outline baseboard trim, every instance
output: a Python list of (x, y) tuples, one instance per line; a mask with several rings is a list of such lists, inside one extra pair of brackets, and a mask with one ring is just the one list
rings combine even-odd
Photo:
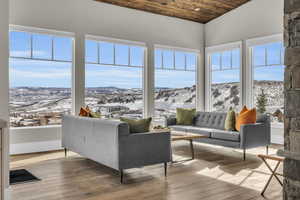
[(42, 152), (49, 151), (58, 150), (62, 149), (61, 142), (61, 140), (55, 140), (51, 141), (46, 141), (38, 142), (26, 143), (10, 144), (10, 155), (24, 154), (29, 153)]

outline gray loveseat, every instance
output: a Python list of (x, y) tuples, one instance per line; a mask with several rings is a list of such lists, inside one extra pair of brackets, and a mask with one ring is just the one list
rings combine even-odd
[(62, 128), (62, 145), (65, 149), (65, 154), (67, 149), (77, 153), (83, 156), (100, 163), (106, 166), (114, 169), (120, 171), (121, 183), (123, 180), (123, 170), (133, 168), (160, 163), (164, 163), (165, 169), (165, 174), (166, 176), (167, 162), (171, 162), (170, 139), (170, 133), (168, 132), (160, 134), (161, 133), (145, 133), (129, 134), (129, 125), (123, 122), (110, 120), (73, 116), (68, 115), (63, 117)]
[(257, 117), (257, 123), (253, 124), (242, 125), (239, 132), (235, 131), (227, 131), (224, 129), (226, 116), (226, 113), (206, 112), (197, 112), (196, 116), (194, 119), (193, 125), (189, 126), (180, 125), (176, 125), (176, 118), (174, 117), (167, 118), (165, 126), (169, 127), (174, 131), (181, 131), (191, 133), (207, 135), (209, 138), (202, 138), (197, 141), (201, 142), (228, 147), (243, 149), (244, 155), (244, 161), (246, 157), (246, 149), (258, 147), (262, 146), (266, 146), (268, 151), (268, 146), (270, 143), (270, 120), (269, 116), (265, 115), (261, 115)]

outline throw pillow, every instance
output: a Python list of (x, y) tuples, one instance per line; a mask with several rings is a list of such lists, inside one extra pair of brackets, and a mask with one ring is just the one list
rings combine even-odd
[(246, 107), (247, 110), (245, 110), (243, 109), (241, 113), (237, 116), (236, 121), (236, 130), (240, 131), (240, 126), (244, 124), (249, 124), (256, 123), (256, 109), (254, 108), (250, 110), (249, 111)]
[(86, 117), (97, 118), (101, 118), (101, 114), (100, 113), (92, 112), (87, 105), (86, 108), (82, 107), (81, 107), (80, 111), (79, 116)]
[(236, 120), (236, 116), (235, 112), (231, 107), (227, 113), (225, 121), (225, 130), (230, 131), (234, 131), (235, 129)]
[(80, 111), (79, 116), (85, 117), (89, 117), (91, 111), (90, 111), (89, 107), (83, 108), (85, 107), (81, 107)]
[(196, 114), (196, 109), (191, 109), (177, 108), (176, 111), (176, 124), (179, 125), (193, 125), (194, 118)]
[(249, 110), (248, 109), (246, 106), (243, 106), (243, 107), (239, 114), (241, 114)]
[(150, 118), (142, 119), (138, 119), (138, 120), (126, 118), (121, 117), (120, 120), (129, 124), (130, 132), (131, 133), (142, 133), (149, 132), (150, 127), (152, 119), (150, 116)]
[(101, 113), (95, 112), (90, 112), (89, 117), (94, 118), (101, 118)]

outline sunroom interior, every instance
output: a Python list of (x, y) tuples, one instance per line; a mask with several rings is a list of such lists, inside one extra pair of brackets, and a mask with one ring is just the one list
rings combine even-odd
[[(112, 1), (74, 0), (54, 0), (50, 1), (30, 0), (5, 0), (0, 2), (0, 66), (0, 118), (10, 123), (2, 139), (4, 168), (3, 199), (161, 199), (262, 199), (260, 193), (269, 177), (269, 169), (256, 155), (265, 153), (265, 149), (260, 147), (248, 150), (247, 160), (241, 159), (242, 151), (208, 144), (195, 144), (195, 160), (170, 166), (167, 179), (161, 175), (160, 167), (155, 165), (139, 169), (131, 169), (126, 176), (127, 184), (120, 184), (112, 171), (101, 165), (71, 152), (66, 159), (62, 149), (62, 133), (61, 124), (63, 115), (78, 115), (81, 108), (87, 106), (105, 119), (125, 117), (143, 118), (152, 117), (152, 126), (164, 126), (165, 117), (176, 115), (176, 108), (194, 108), (198, 111), (213, 112), (226, 112), (232, 107), (237, 113), (245, 106), (256, 109), (269, 115), (271, 120), (271, 144), (268, 154), (274, 154), (284, 145), (284, 43), (283, 39), (284, 25), (284, 0), (262, 0), (240, 1), (240, 6), (205, 22), (178, 18), (120, 6)], [(25, 168), (39, 177), (41, 181), (9, 186), (8, 169)], [(282, 188), (275, 178), (271, 183), (265, 196), (270, 199), (282, 199)], [(184, 142), (173, 143), (176, 157), (189, 157), (189, 151)], [(275, 162), (271, 160), (271, 166), (275, 167)], [(171, 4), (177, 1), (165, 1)]]

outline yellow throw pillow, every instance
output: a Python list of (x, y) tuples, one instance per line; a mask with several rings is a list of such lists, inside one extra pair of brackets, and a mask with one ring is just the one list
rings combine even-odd
[(237, 115), (236, 122), (236, 130), (240, 131), (241, 124), (242, 125), (247, 124), (251, 124), (256, 123), (256, 109), (254, 108), (250, 110), (246, 109), (248, 108), (244, 106), (244, 107), (238, 116)]
[(177, 108), (176, 111), (176, 124), (179, 125), (193, 125), (195, 114), (196, 116), (196, 109), (191, 109)]
[(124, 122), (128, 123), (130, 131), (130, 133), (142, 133), (149, 132), (150, 127), (152, 119), (150, 116), (150, 118), (142, 119), (132, 119), (121, 117), (120, 120)]
[(101, 113), (95, 112), (90, 112), (89, 117), (94, 118), (101, 118)]
[(227, 113), (225, 121), (225, 130), (229, 131), (233, 131), (235, 130), (236, 120), (236, 116), (235, 112), (231, 107)]

